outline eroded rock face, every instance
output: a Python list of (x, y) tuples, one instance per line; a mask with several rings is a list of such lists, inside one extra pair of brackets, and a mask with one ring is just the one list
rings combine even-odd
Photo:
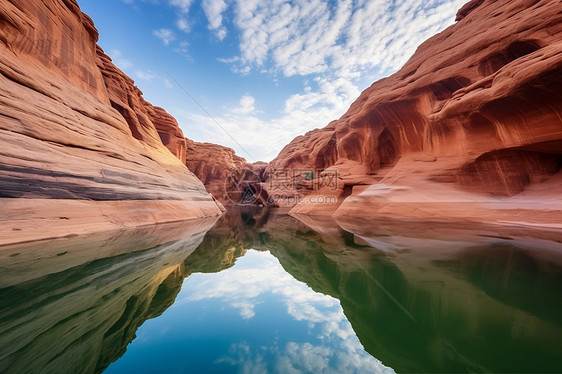
[[(562, 117), (559, 112), (562, 105), (562, 2), (521, 0), (507, 2), (487, 0), (475, 0), (466, 4), (458, 13), (457, 23), (422, 44), (404, 67), (394, 75), (379, 81), (363, 92), (342, 117), (325, 128), (314, 130), (292, 141), (272, 163), (271, 167), (335, 168), (340, 170), (340, 189), (353, 186), (381, 184), (412, 189), (411, 200), (416, 201), (415, 194), (423, 188), (425, 192), (433, 190), (441, 197), (465, 191), (481, 196), (513, 196), (532, 189), (534, 184), (550, 180), (562, 167)], [(558, 191), (551, 191), (551, 200), (561, 205)]]
[(225, 206), (231, 206), (242, 202), (242, 195), (246, 193), (247, 197), (245, 205), (266, 205), (267, 196), (260, 196), (263, 189), (259, 184), (263, 179), (267, 163), (263, 162), (249, 163), (243, 158), (236, 155), (234, 149), (211, 143), (204, 143), (196, 142), (186, 138), (187, 150), (186, 166), (202, 181), (210, 194)]
[(186, 141), (184, 135), (175, 118), (168, 113), (162, 108), (154, 106), (147, 102), (146, 105), (149, 115), (157, 130), (162, 142), (184, 165), (186, 161)]
[[(73, 206), (73, 202), (86, 199), (95, 201), (146, 200), (145, 208), (150, 208), (150, 200), (169, 201), (176, 220), (183, 216), (195, 217), (218, 214), (218, 208), (201, 183), (182, 163), (185, 152), (182, 147), (183, 135), (171, 117), (164, 111), (147, 103), (133, 81), (117, 68), (96, 44), (98, 34), (90, 18), (81, 12), (75, 1), (32, 1), (17, 0), (0, 3), (0, 73), (0, 198), (34, 198), (44, 208), (50, 204), (64, 215), (65, 206)], [(193, 211), (186, 211), (185, 201), (192, 202)], [(150, 217), (145, 216), (138, 223), (151, 223)], [(6, 219), (10, 212), (3, 211), (2, 218)], [(162, 144), (161, 137), (171, 150), (173, 154)], [(126, 203), (121, 208), (127, 210)]]

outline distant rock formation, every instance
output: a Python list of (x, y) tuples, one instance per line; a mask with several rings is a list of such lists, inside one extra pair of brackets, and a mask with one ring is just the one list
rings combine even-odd
[[(60, 216), (69, 217), (68, 228), (83, 214), (93, 214), (87, 218), (91, 229), (101, 229), (192, 218), (219, 214), (219, 208), (206, 192), (202, 183), (184, 166), (185, 146), (183, 135), (174, 119), (163, 110), (147, 103), (133, 81), (117, 68), (97, 44), (98, 34), (91, 19), (82, 13), (75, 0), (55, 1), (14, 0), (0, 3), (0, 116), (0, 175), (1, 221), (0, 242), (16, 228), (21, 238), (25, 238), (28, 230), (36, 230), (37, 239), (41, 237), (38, 227), (49, 224)], [(30, 226), (24, 225), (34, 217), (39, 218)]]
[[(490, 214), (490, 220), (503, 220), (547, 222), (561, 224), (562, 149), (562, 5), (560, 1), (538, 0), (497, 1), (487, 0), (472, 0), (458, 12), (457, 23), (422, 44), (403, 68), (393, 75), (377, 82), (363, 92), (340, 119), (295, 139), (270, 163), (270, 168), (294, 168), (333, 169), (338, 171), (340, 196), (347, 197), (336, 212), (336, 216), (346, 215), (449, 218), (470, 216), (477, 220)], [(315, 207), (300, 205), (293, 210), (314, 214)], [(539, 211), (540, 218), (530, 212)]]
[[(196, 142), (186, 138), (187, 151), (186, 165), (204, 184), (210, 194), (225, 206), (230, 206), (235, 205), (240, 202), (240, 197), (234, 194), (237, 189), (242, 186), (239, 182), (242, 174), (246, 175), (251, 174), (249, 181), (257, 187), (252, 192), (248, 192), (248, 205), (267, 205), (266, 201), (267, 197), (263, 198), (255, 191), (261, 191), (261, 187), (257, 186), (264, 178), (264, 172), (268, 164), (264, 162), (256, 162), (252, 164), (248, 163), (245, 159), (235, 154), (233, 149), (223, 146), (211, 143), (204, 143)], [(245, 188), (253, 188), (247, 183), (243, 183)]]

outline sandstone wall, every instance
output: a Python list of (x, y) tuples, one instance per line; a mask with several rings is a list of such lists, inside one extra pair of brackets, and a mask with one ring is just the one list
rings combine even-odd
[(228, 178), (230, 174), (239, 170), (252, 169), (252, 166), (243, 158), (236, 155), (233, 149), (212, 143), (202, 143), (193, 141), (189, 139), (185, 139), (187, 146), (187, 151), (186, 166), (199, 178), (200, 178), (206, 187), (208, 192), (224, 205), (232, 205), (232, 202), (227, 195), (227, 188)]
[[(339, 170), (340, 189), (361, 185), (382, 185), (411, 189), (407, 197), (411, 202), (422, 201), (416, 195), (419, 191), (434, 192), (433, 196), (424, 196), (424, 203), (445, 195), (457, 194), (453, 199), (518, 196), (528, 191), (533, 199), (560, 205), (559, 193), (561, 185), (557, 181), (558, 191), (547, 191), (535, 185), (557, 177), (562, 164), (562, 48), (562, 2), (546, 0), (521, 0), (509, 1), (475, 0), (466, 4), (458, 13), (457, 23), (423, 43), (401, 70), (366, 89), (341, 118), (322, 129), (314, 130), (293, 140), (272, 163), (270, 167), (289, 167), (334, 168)], [(459, 194), (465, 191), (472, 193), (468, 195)]]
[[(185, 152), (182, 135), (174, 120), (164, 111), (147, 103), (133, 81), (117, 68), (96, 44), (98, 33), (89, 17), (81, 12), (74, 0), (59, 1), (51, 0), (39, 1), (15, 0), (0, 3), (0, 139), (0, 199), (15, 198), (37, 199), (37, 206), (44, 208), (55, 207), (63, 217), (66, 206), (75, 208), (75, 202), (86, 199), (96, 201), (146, 201), (145, 208), (150, 208), (150, 201), (159, 200), (181, 203), (170, 219), (218, 214), (219, 210), (200, 182), (182, 163)], [(12, 213), (1, 200), (2, 220)], [(152, 223), (151, 217), (145, 217), (136, 224)], [(167, 136), (166, 143), (174, 155), (163, 144), (161, 139)], [(131, 210), (132, 215), (143, 211)], [(126, 203), (120, 207), (127, 210)]]

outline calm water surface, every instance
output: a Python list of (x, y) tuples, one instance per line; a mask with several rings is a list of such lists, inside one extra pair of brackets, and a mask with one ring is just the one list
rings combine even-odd
[(528, 235), (512, 236), (513, 232), (494, 235), (485, 228), (458, 226), (439, 227), (407, 224), (340, 223), (347, 231), (328, 219), (295, 218), (266, 211), (232, 211), (218, 222), (208, 221), (161, 226), (117, 234), (112, 233), (0, 248), (0, 373), (304, 373), (481, 372), (562, 372), (562, 245), (551, 238), (528, 239)]

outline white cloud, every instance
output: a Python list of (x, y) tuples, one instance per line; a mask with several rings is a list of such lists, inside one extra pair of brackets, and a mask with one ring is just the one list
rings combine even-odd
[(207, 116), (203, 114), (196, 114), (170, 108), (173, 114), (178, 120), (180, 124), (189, 124), (189, 129), (183, 129), (188, 133), (199, 133), (198, 141), (206, 141), (226, 145), (235, 149), (237, 154), (251, 161), (263, 160), (268, 161), (274, 158), (284, 146), (297, 136), (315, 127), (322, 127), (343, 114), (360, 93), (358, 88), (351, 82), (342, 78), (332, 80), (325, 78), (315, 78), (312, 83), (316, 86), (313, 90), (299, 94), (291, 95), (285, 102), (285, 107), (281, 115), (271, 118), (262, 118), (265, 114), (255, 111), (255, 99), (250, 96), (243, 97), (240, 101), (240, 106), (215, 118), (250, 154), (249, 155)]
[(245, 95), (240, 99), (240, 103), (239, 107), (235, 108), (233, 111), (234, 113), (243, 114), (250, 114), (255, 112), (255, 98), (249, 95)]
[(268, 61), (272, 63), (273, 69), (282, 71), (285, 76), (319, 74), (330, 71), (338, 77), (356, 77), (362, 70), (375, 68), (383, 71), (387, 69), (395, 70), (402, 66), (420, 43), (454, 21), (455, 12), (467, 0), (437, 0), (422, 2), (415, 0), (403, 0), (399, 1), (383, 0), (362, 1), (340, 0), (333, 4), (320, 0), (311, 0), (307, 2), (286, 2), (274, 0), (255, 2), (237, 0), (235, 23), (240, 33), (240, 56), (243, 64), (261, 66)]
[(187, 33), (189, 33), (191, 30), (191, 26), (188, 22), (186, 18), (181, 17), (177, 19), (176, 26), (181, 30)]
[(254, 317), (255, 315), (255, 302), (251, 302), (242, 300), (243, 301), (236, 301), (231, 303), (231, 306), (235, 308), (240, 310), (240, 314), (243, 319), (250, 319)]
[(173, 31), (169, 29), (163, 28), (162, 29), (156, 30), (153, 31), (153, 35), (157, 37), (162, 40), (165, 45), (168, 46), (171, 42), (175, 40), (175, 37)]
[(168, 79), (164, 79), (163, 82), (166, 88), (171, 89), (175, 88), (174, 87), (174, 86)]
[(187, 15), (191, 6), (192, 2), (192, 0), (170, 0), (170, 5), (177, 7), (182, 14)]
[(143, 71), (141, 70), (136, 70), (134, 73), (134, 75), (138, 78), (142, 80), (149, 81), (154, 79), (158, 77), (157, 75), (150, 70)]
[[(264, 0), (236, 0), (232, 17), (239, 36), (239, 55), (218, 60), (230, 65), (233, 72), (244, 75), (254, 72), (281, 73), (286, 77), (297, 76), (309, 76), (314, 85), (306, 84), (301, 93), (291, 95), (286, 99), (284, 112), (275, 118), (262, 118), (254, 112), (245, 113), (239, 110), (223, 114), (219, 119), (224, 126), (256, 158), (268, 160), (277, 155), (281, 148), (296, 136), (316, 127), (322, 127), (343, 114), (360, 93), (359, 85), (383, 76), (400, 68), (413, 53), (420, 43), (452, 23), (457, 10), (467, 0), (434, 0), (423, 2), (416, 0), (338, 0), (332, 3), (322, 0), (298, 1)], [(204, 141), (224, 142), (248, 158), (228, 137), (208, 132)], [(224, 24), (225, 13), (223, 8), (217, 8), (221, 23), (215, 20), (215, 26)], [(193, 116), (194, 122), (208, 125), (209, 121), (205, 117)]]
[(227, 9), (227, 4), (225, 0), (202, 0), (202, 7), (205, 13), (209, 23), (209, 29), (215, 31), (216, 36), (219, 40), (223, 40), (227, 33), (226, 28), (222, 25), (223, 19), (222, 13)]
[(188, 21), (188, 14), (190, 9), (192, 5), (192, 0), (169, 0), (169, 4), (177, 9), (177, 14), (178, 18), (176, 22), (176, 27), (182, 31), (188, 33), (190, 32), (192, 27), (192, 23)]
[[(254, 72), (273, 76), (274, 82), (280, 74), (286, 77), (303, 76), (309, 80), (300, 93), (295, 93), (285, 99), (285, 107), (282, 113), (266, 115), (255, 111), (255, 101), (248, 101), (227, 112), (214, 115), (227, 130), (253, 157), (245, 153), (228, 135), (208, 123), (214, 123), (207, 116), (175, 110), (175, 114), (181, 122), (190, 124), (189, 134), (198, 134), (196, 140), (219, 143), (235, 148), (239, 154), (249, 159), (271, 160), (293, 138), (313, 128), (322, 127), (343, 114), (367, 84), (400, 68), (423, 41), (454, 22), (454, 14), (467, 0), (333, 0), (286, 1), (282, 0), (203, 0), (197, 3), (190, 0), (166, 0), (176, 11), (177, 20), (175, 25), (179, 30), (190, 32), (197, 22), (188, 17), (194, 6), (200, 6), (205, 14), (208, 28), (220, 41), (228, 34), (237, 34), (239, 42), (237, 54), (217, 59), (230, 66), (233, 72), (244, 76)], [(171, 29), (165, 28), (153, 32), (168, 46), (176, 37)], [(174, 51), (192, 60), (186, 44), (176, 43)]]
[(132, 62), (128, 59), (125, 58), (120, 50), (116, 49), (113, 49), (109, 51), (109, 53), (110, 57), (116, 66), (123, 70), (129, 68), (133, 66)]

